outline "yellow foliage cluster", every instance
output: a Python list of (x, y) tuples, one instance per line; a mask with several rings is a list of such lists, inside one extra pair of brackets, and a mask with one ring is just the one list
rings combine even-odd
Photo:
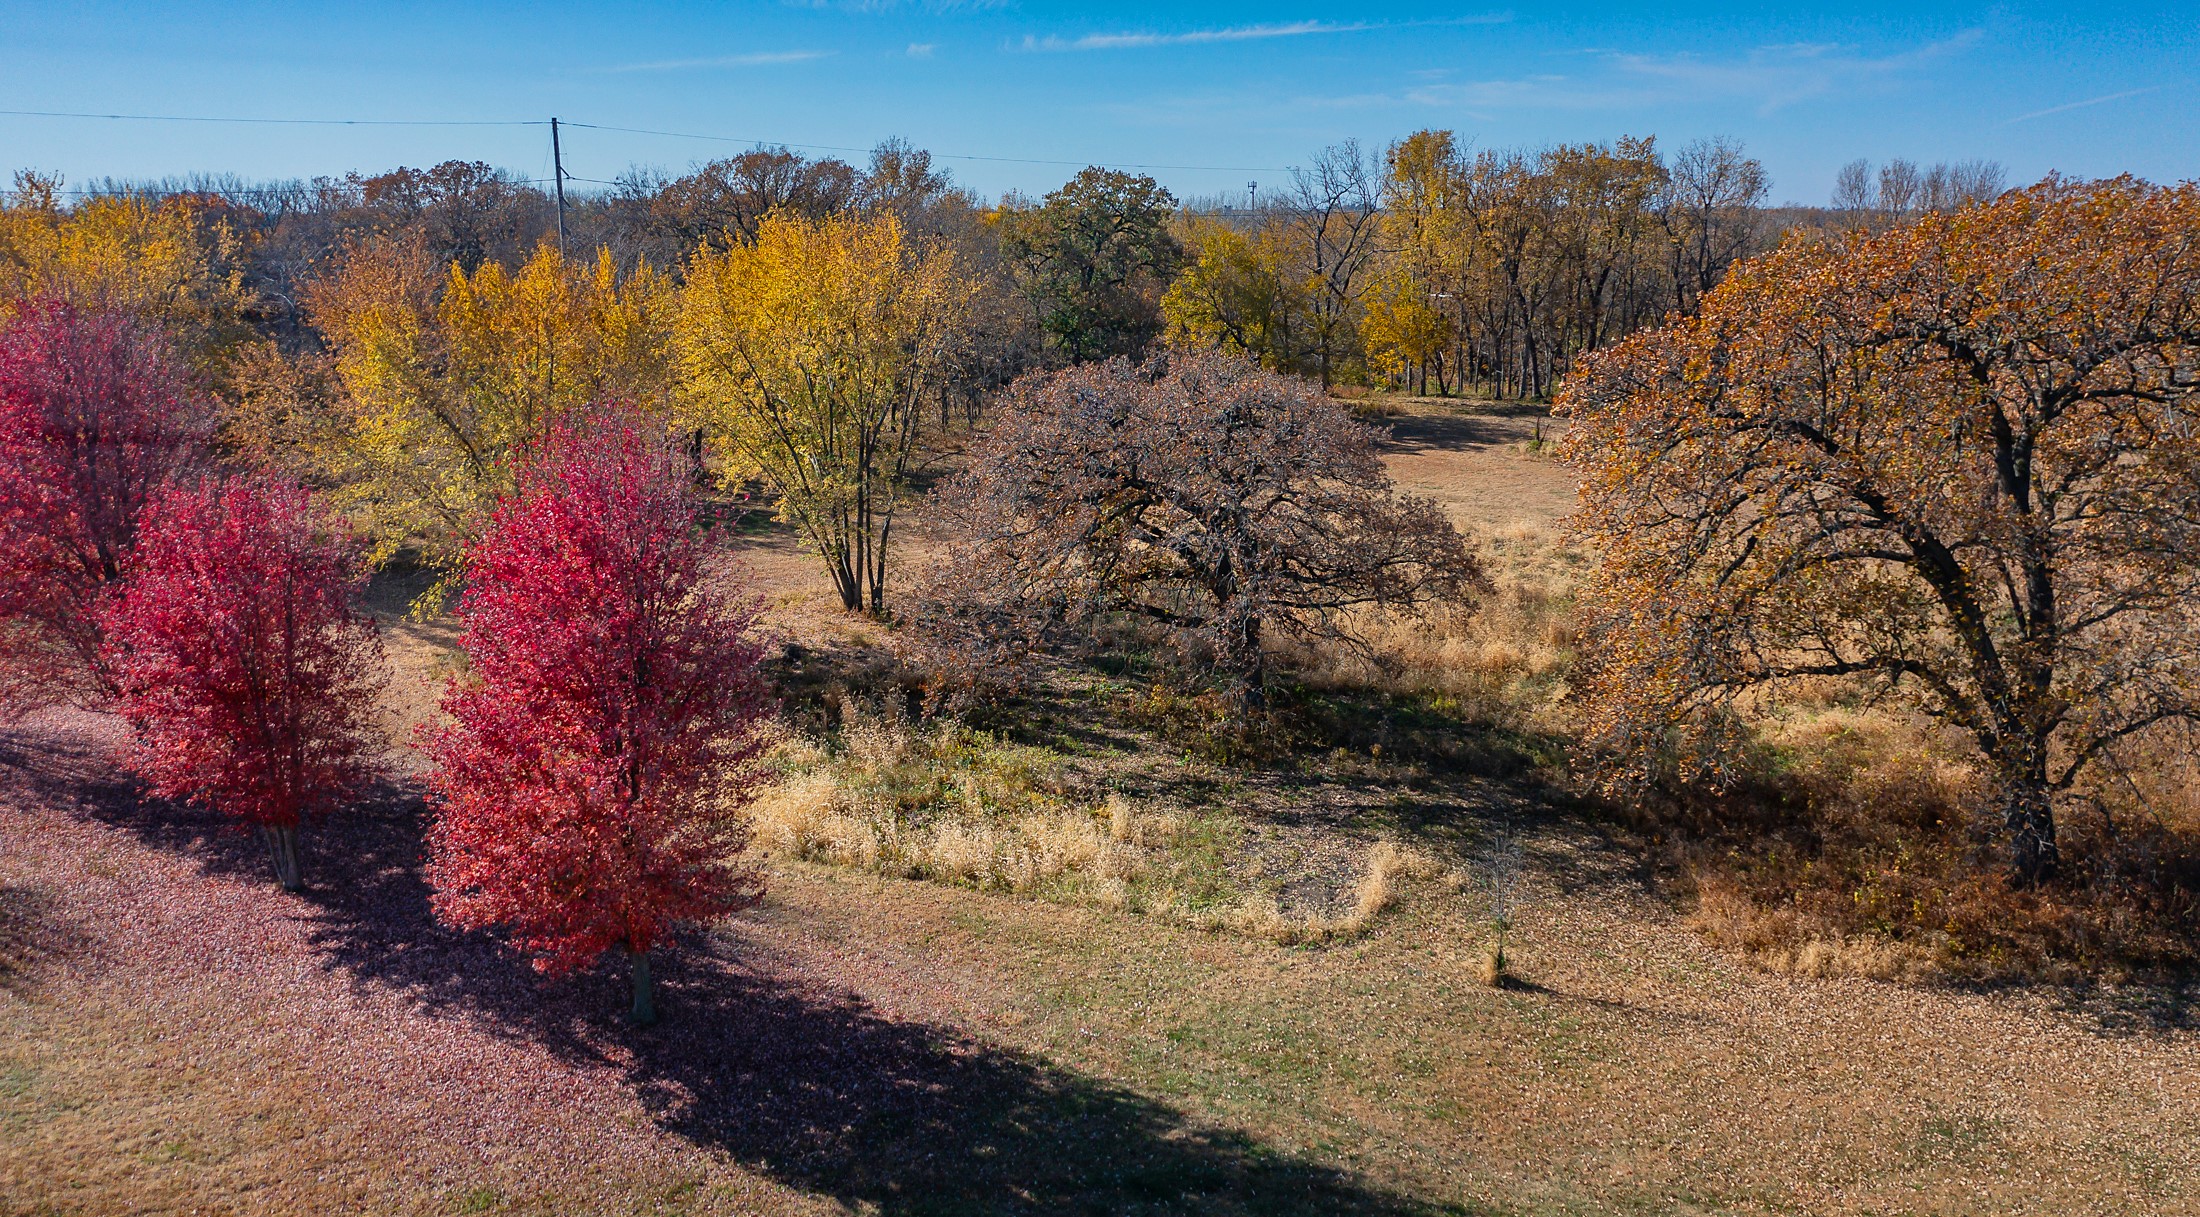
[(176, 199), (156, 204), (130, 198), (94, 198), (67, 209), (59, 205), (54, 181), (26, 174), (18, 176), (18, 188), (0, 204), (0, 315), (15, 301), (33, 298), (65, 299), (85, 307), (122, 309), (161, 320), (202, 370), (210, 370), (247, 332), (240, 319), (249, 297), (236, 264), (241, 243), (232, 230), (193, 199)]
[(664, 417), (671, 399), (671, 323), (675, 299), (671, 281), (645, 265), (622, 279), (606, 251), (589, 262), (571, 261), (547, 244), (515, 273), (491, 261), (471, 273), (438, 264), (414, 244), (395, 242), (356, 246), (336, 274), (316, 285), (309, 298), (309, 315), (329, 343), (338, 398), (301, 437), (386, 556), (402, 544), (419, 541), (431, 560), (447, 565), (476, 530), (490, 504), (511, 484), (510, 458), (574, 412), (596, 403), (621, 402)]
[(1171, 284), (1161, 303), (1169, 343), (1180, 347), (1229, 349), (1249, 353), (1271, 370), (1288, 370), (1297, 353), (1293, 332), (1303, 323), (1319, 284), (1294, 269), (1294, 257), (1280, 228), (1268, 224), (1249, 234), (1217, 221), (1193, 221), (1188, 225), (1184, 240), (1197, 254)]
[(924, 406), (941, 387), (976, 289), (948, 249), (928, 249), (908, 240), (892, 214), (811, 219), (778, 213), (763, 220), (754, 243), (700, 252), (689, 267), (677, 329), (682, 383), (679, 418), (711, 436), (730, 476), (760, 478), (777, 495), (781, 517), (798, 525), (825, 558), (846, 608), (881, 609), (887, 540), (904, 491)]

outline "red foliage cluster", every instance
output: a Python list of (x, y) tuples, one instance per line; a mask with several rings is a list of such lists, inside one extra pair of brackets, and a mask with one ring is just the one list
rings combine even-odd
[(761, 878), (733, 862), (748, 838), (738, 807), (769, 703), (757, 669), (764, 649), (752, 634), (758, 605), (730, 601), (705, 584), (705, 540), (696, 528), (684, 467), (663, 444), (627, 420), (606, 416), (589, 428), (562, 427), (542, 446), (470, 554), (460, 611), (473, 677), (453, 683), (443, 703), (455, 722), (425, 738), (440, 815), (431, 833), (429, 871), (439, 917), (464, 928), (504, 926), (546, 972), (571, 971), (618, 947), (632, 954), (637, 966), (637, 1018), (647, 1018), (646, 954), (673, 923), (720, 917), (759, 895)]
[(10, 671), (7, 701), (29, 701), (98, 683), (98, 602), (128, 561), (141, 511), (166, 482), (204, 466), (214, 428), (214, 410), (191, 386), (186, 368), (158, 328), (123, 313), (88, 312), (58, 301), (24, 305), (0, 332), (0, 658)]
[(101, 616), (106, 637), (103, 665), (117, 689), (116, 708), (136, 728), (131, 764), (157, 796), (203, 802), (266, 834), (282, 886), (299, 887), (295, 831), (304, 817), (325, 811), (364, 780), (375, 699), (384, 677), (374, 624), (350, 608), (364, 569), (342, 522), (299, 485), (272, 479), (250, 479), (219, 486), (168, 489), (146, 508), (124, 582)]

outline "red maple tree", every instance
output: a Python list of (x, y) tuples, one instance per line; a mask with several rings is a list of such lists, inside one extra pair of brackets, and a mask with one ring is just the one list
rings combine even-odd
[(293, 892), (302, 886), (297, 833), (303, 819), (329, 810), (366, 779), (375, 699), (385, 678), (375, 625), (350, 607), (364, 572), (358, 548), (337, 516), (294, 482), (258, 477), (165, 491), (146, 508), (123, 581), (100, 615), (105, 637), (102, 665), (116, 687), (115, 707), (135, 728), (129, 764), (158, 796), (203, 802), (263, 834), (280, 884)]
[(764, 648), (755, 635), (756, 603), (729, 599), (705, 580), (706, 540), (696, 526), (685, 467), (658, 437), (626, 416), (606, 414), (553, 432), (525, 467), (468, 558), (460, 615), (471, 677), (453, 681), (444, 700), (452, 725), (425, 734), (439, 816), (431, 831), (428, 872), (439, 917), (462, 928), (503, 927), (548, 973), (572, 972), (616, 947), (632, 960), (635, 1022), (654, 1020), (648, 953), (673, 924), (721, 917), (760, 895), (761, 876), (736, 862), (749, 834), (739, 809), (769, 704), (758, 671)]
[(205, 466), (216, 419), (210, 402), (192, 388), (188, 372), (164, 334), (153, 324), (123, 313), (88, 311), (66, 303), (47, 301), (22, 304), (0, 332), (0, 669), (8, 674), (1, 700), (24, 703), (101, 690), (109, 683), (99, 669), (98, 601), (121, 574), (135, 540), (141, 510), (165, 483)]

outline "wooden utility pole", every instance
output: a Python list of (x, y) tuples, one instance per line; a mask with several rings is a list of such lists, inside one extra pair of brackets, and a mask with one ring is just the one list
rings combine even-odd
[(559, 133), (559, 120), (554, 116), (550, 121), (553, 144), (554, 173), (558, 236), (561, 258), (566, 254), (566, 231), (565, 218), (566, 202), (563, 184), (564, 178)]

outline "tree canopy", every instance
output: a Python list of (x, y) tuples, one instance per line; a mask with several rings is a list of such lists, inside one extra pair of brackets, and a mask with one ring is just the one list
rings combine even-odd
[(1652, 756), (1747, 693), (1804, 678), (1862, 680), (1912, 700), (1970, 737), (2001, 790), (2013, 867), (2027, 881), (2051, 876), (2058, 862), (2054, 805), (2121, 745), (2159, 725), (2200, 716), (2200, 262), (2200, 187), (2159, 188), (2128, 179), (2081, 185), (2053, 179), (1985, 206), (1932, 215), (1879, 235), (1791, 241), (1706, 294), (1701, 311), (1589, 358), (1559, 400), (1573, 423), (1564, 448), (1585, 479), (1577, 528), (1602, 561), (1583, 598), (1594, 626), (1587, 683), (1603, 738), (1632, 756)]
[(1250, 703), (1262, 698), (1267, 634), (1353, 640), (1351, 613), (1466, 599), (1484, 586), (1483, 575), (1460, 535), (1433, 501), (1396, 494), (1376, 452), (1373, 433), (1307, 382), (1265, 371), (1241, 356), (1206, 353), (1167, 356), (1141, 368), (1121, 359), (1027, 378), (1016, 385), (968, 462), (933, 498), (955, 537), (930, 586), (924, 623), (969, 665), (1004, 665), (1107, 612), (1137, 615), (1170, 631), (1194, 666), (1218, 672)]
[(568, 260), (551, 245), (541, 245), (515, 272), (492, 260), (472, 269), (439, 261), (420, 242), (399, 240), (355, 245), (336, 274), (320, 282), (310, 295), (310, 316), (329, 344), (335, 387), (334, 401), (298, 405), (293, 436), (318, 473), (336, 483), (338, 502), (359, 515), (381, 558), (411, 542), (448, 573), (512, 481), (513, 457), (574, 412), (598, 400), (621, 400), (663, 416), (670, 404), (672, 284), (646, 266), (621, 276), (607, 251), (585, 261)]
[(945, 394), (974, 290), (950, 250), (908, 242), (898, 217), (886, 214), (808, 220), (785, 213), (765, 218), (754, 243), (699, 255), (690, 266), (679, 322), (680, 365), (684, 371), (682, 417), (707, 435), (733, 479), (758, 478), (776, 495), (780, 517), (797, 525), (824, 560), (846, 609), (884, 610), (888, 551), (928, 402)]
[(1026, 292), (1049, 339), (1073, 361), (1139, 354), (1161, 330), (1160, 300), (1183, 257), (1182, 248), (1169, 227), (1177, 201), (1151, 177), (1088, 166), (1034, 209), (1005, 211), (1002, 219), (1004, 248), (1021, 275)]

